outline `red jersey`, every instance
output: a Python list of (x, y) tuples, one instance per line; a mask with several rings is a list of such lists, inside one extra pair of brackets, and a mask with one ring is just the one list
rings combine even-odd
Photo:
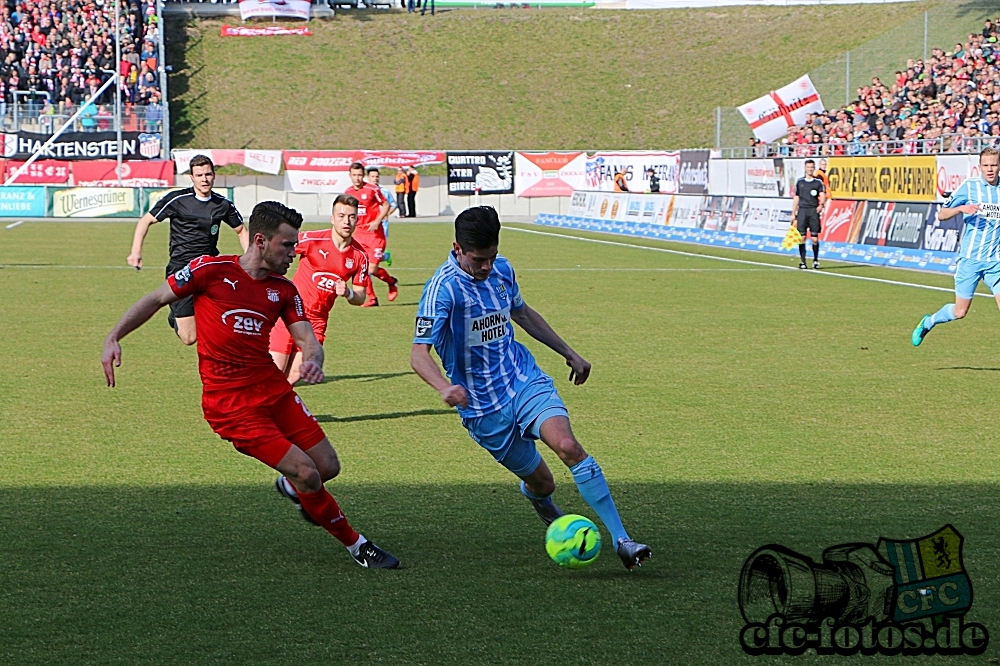
[(238, 263), (239, 256), (233, 255), (216, 257), (204, 256), (194, 259), (186, 267), (166, 278), (177, 297), (193, 296), (196, 328), (198, 332), (197, 350), (199, 359), (199, 369), (205, 393), (224, 390), (240, 397), (232, 406), (262, 403), (290, 388), (282, 372), (277, 368), (268, 352), (270, 330), (280, 318), (288, 325), (306, 320), (302, 301), (294, 285), (286, 278), (273, 274), (259, 280), (252, 279)]
[(292, 280), (302, 297), (307, 311), (312, 316), (326, 317), (333, 306), (336, 298), (335, 286), (336, 280), (351, 281), (355, 290), (366, 290), (370, 282), (367, 257), (361, 245), (354, 241), (342, 252), (332, 243), (332, 229), (325, 229), (299, 233), (296, 254), (302, 255), (297, 270)]
[(357, 227), (355, 233), (355, 238), (364, 246), (366, 239), (375, 238), (385, 240), (384, 231), (381, 224), (375, 232), (370, 232), (367, 227), (379, 217), (381, 206), (386, 200), (380, 189), (372, 184), (365, 182), (361, 188), (357, 189), (351, 184), (344, 193), (356, 198), (359, 202)]

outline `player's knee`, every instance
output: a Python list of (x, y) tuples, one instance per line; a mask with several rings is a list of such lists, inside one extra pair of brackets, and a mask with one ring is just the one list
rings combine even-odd
[(569, 435), (559, 439), (554, 447), (552, 447), (561, 460), (568, 466), (572, 466), (580, 462), (588, 456), (574, 436)]
[(182, 331), (184, 330), (178, 332), (178, 336), (182, 343), (189, 346), (194, 345), (197, 341), (197, 336), (195, 331)]
[(299, 466), (294, 476), (293, 481), (295, 487), (309, 493), (319, 491), (323, 483), (319, 471), (314, 465), (304, 464)]
[(954, 315), (955, 319), (961, 319), (965, 317), (968, 312), (968, 307), (960, 307), (956, 306), (954, 310)]
[(332, 479), (338, 476), (341, 470), (341, 466), (338, 459), (335, 457), (330, 461), (329, 461), (324, 465), (323, 474), (322, 474), (324, 482)]

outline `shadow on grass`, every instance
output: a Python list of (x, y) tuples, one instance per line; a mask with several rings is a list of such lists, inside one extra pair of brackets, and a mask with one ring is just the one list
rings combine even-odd
[(1000, 372), (1000, 368), (994, 367), (983, 367), (961, 366), (954, 366), (950, 367), (942, 367), (937, 370), (960, 370), (977, 371), (996, 372)]
[(332, 376), (328, 375), (323, 380), (322, 384), (348, 380), (361, 380), (362, 383), (390, 379), (410, 375), (416, 375), (412, 370), (408, 372), (386, 373), (358, 374), (352, 375), (336, 375)]
[(423, 416), (445, 415), (443, 414), (453, 415), (456, 413), (454, 409), (425, 409), (406, 412), (398, 412), (352, 416), (340, 417), (329, 415), (316, 415), (316, 420), (322, 423), (328, 422), (343, 423), (369, 421), (390, 420)]
[[(996, 485), (889, 485), (865, 484), (617, 483), (611, 473), (611, 488), (631, 535), (651, 545), (654, 559), (634, 573), (626, 572), (608, 543), (592, 568), (574, 571), (558, 569), (544, 554), (543, 527), (509, 475), (497, 468), (495, 484), (350, 484), (351, 461), (346, 459), (343, 475), (328, 485), (354, 526), (403, 561), (398, 571), (368, 571), (354, 565), (335, 539), (301, 520), (292, 506), (274, 493), (267, 474), (257, 484), (138, 487), (35, 487), (0, 490), (0, 662), (24, 664), (284, 664), (292, 653), (298, 663), (550, 664), (563, 647), (553, 645), (554, 632), (572, 638), (574, 663), (606, 664), (625, 654), (631, 664), (761, 664), (740, 651), (737, 582), (745, 557), (762, 545), (776, 543), (818, 560), (823, 549), (838, 544), (923, 536), (950, 522), (965, 536), (964, 561), (976, 592), (969, 618), (995, 631), (1000, 627), (1000, 556)], [(594, 516), (569, 483), (557, 488), (556, 499), (566, 512)], [(869, 664), (865, 656), (818, 658), (810, 652), (808, 663)]]

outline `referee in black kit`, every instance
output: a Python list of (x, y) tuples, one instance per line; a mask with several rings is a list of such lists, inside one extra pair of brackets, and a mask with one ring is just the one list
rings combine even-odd
[(813, 269), (819, 269), (819, 235), (821, 230), (820, 217), (826, 201), (826, 194), (823, 182), (818, 178), (814, 177), (815, 167), (815, 162), (809, 158), (804, 164), (805, 176), (796, 181), (792, 206), (792, 215), (796, 222), (798, 232), (802, 235), (802, 241), (799, 245), (800, 262), (799, 269), (806, 269), (806, 231), (811, 232), (813, 247)]
[[(223, 222), (237, 232), (243, 251), (248, 247), (249, 235), (239, 212), (231, 201), (212, 191), (215, 179), (214, 164), (206, 155), (195, 155), (190, 162), (191, 187), (165, 194), (138, 222), (134, 234), (131, 252), (127, 259), (128, 264), (138, 269), (142, 268), (142, 246), (150, 225), (170, 218), (169, 261), (166, 270), (167, 276), (181, 269), (193, 259), (202, 255), (217, 256), (219, 252), (217, 246), (219, 230)], [(192, 346), (197, 340), (192, 297), (188, 297), (171, 304), (167, 320), (184, 344)]]

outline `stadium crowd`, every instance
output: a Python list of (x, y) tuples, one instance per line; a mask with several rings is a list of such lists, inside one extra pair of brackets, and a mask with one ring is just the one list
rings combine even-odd
[(987, 145), (1000, 145), (1000, 18), (997, 23), (987, 20), (981, 34), (969, 34), (967, 43), (957, 45), (948, 53), (936, 47), (928, 60), (908, 60), (906, 69), (895, 72), (894, 81), (885, 82), (873, 77), (871, 84), (857, 89), (857, 99), (844, 107), (808, 115), (805, 125), (790, 128), (788, 135), (777, 144), (767, 145), (751, 139), (758, 152), (789, 155), (858, 155), (867, 154), (964, 152), (977, 151)]
[[(110, 0), (8, 0), (0, 9), (0, 116), (7, 116), (9, 106), (16, 103), (23, 105), (28, 118), (72, 114), (80, 104), (94, 95), (118, 67), (121, 73), (122, 98), (128, 112), (133, 106), (153, 106), (140, 114), (156, 126), (161, 118), (158, 67), (158, 26), (154, 0), (128, 0), (122, 6), (120, 19), (122, 36), (121, 61), (116, 63), (115, 47), (114, 6)], [(83, 131), (109, 127), (113, 110), (102, 106), (88, 108), (79, 122)], [(95, 102), (100, 105), (113, 105), (115, 94), (114, 86), (110, 86)]]

